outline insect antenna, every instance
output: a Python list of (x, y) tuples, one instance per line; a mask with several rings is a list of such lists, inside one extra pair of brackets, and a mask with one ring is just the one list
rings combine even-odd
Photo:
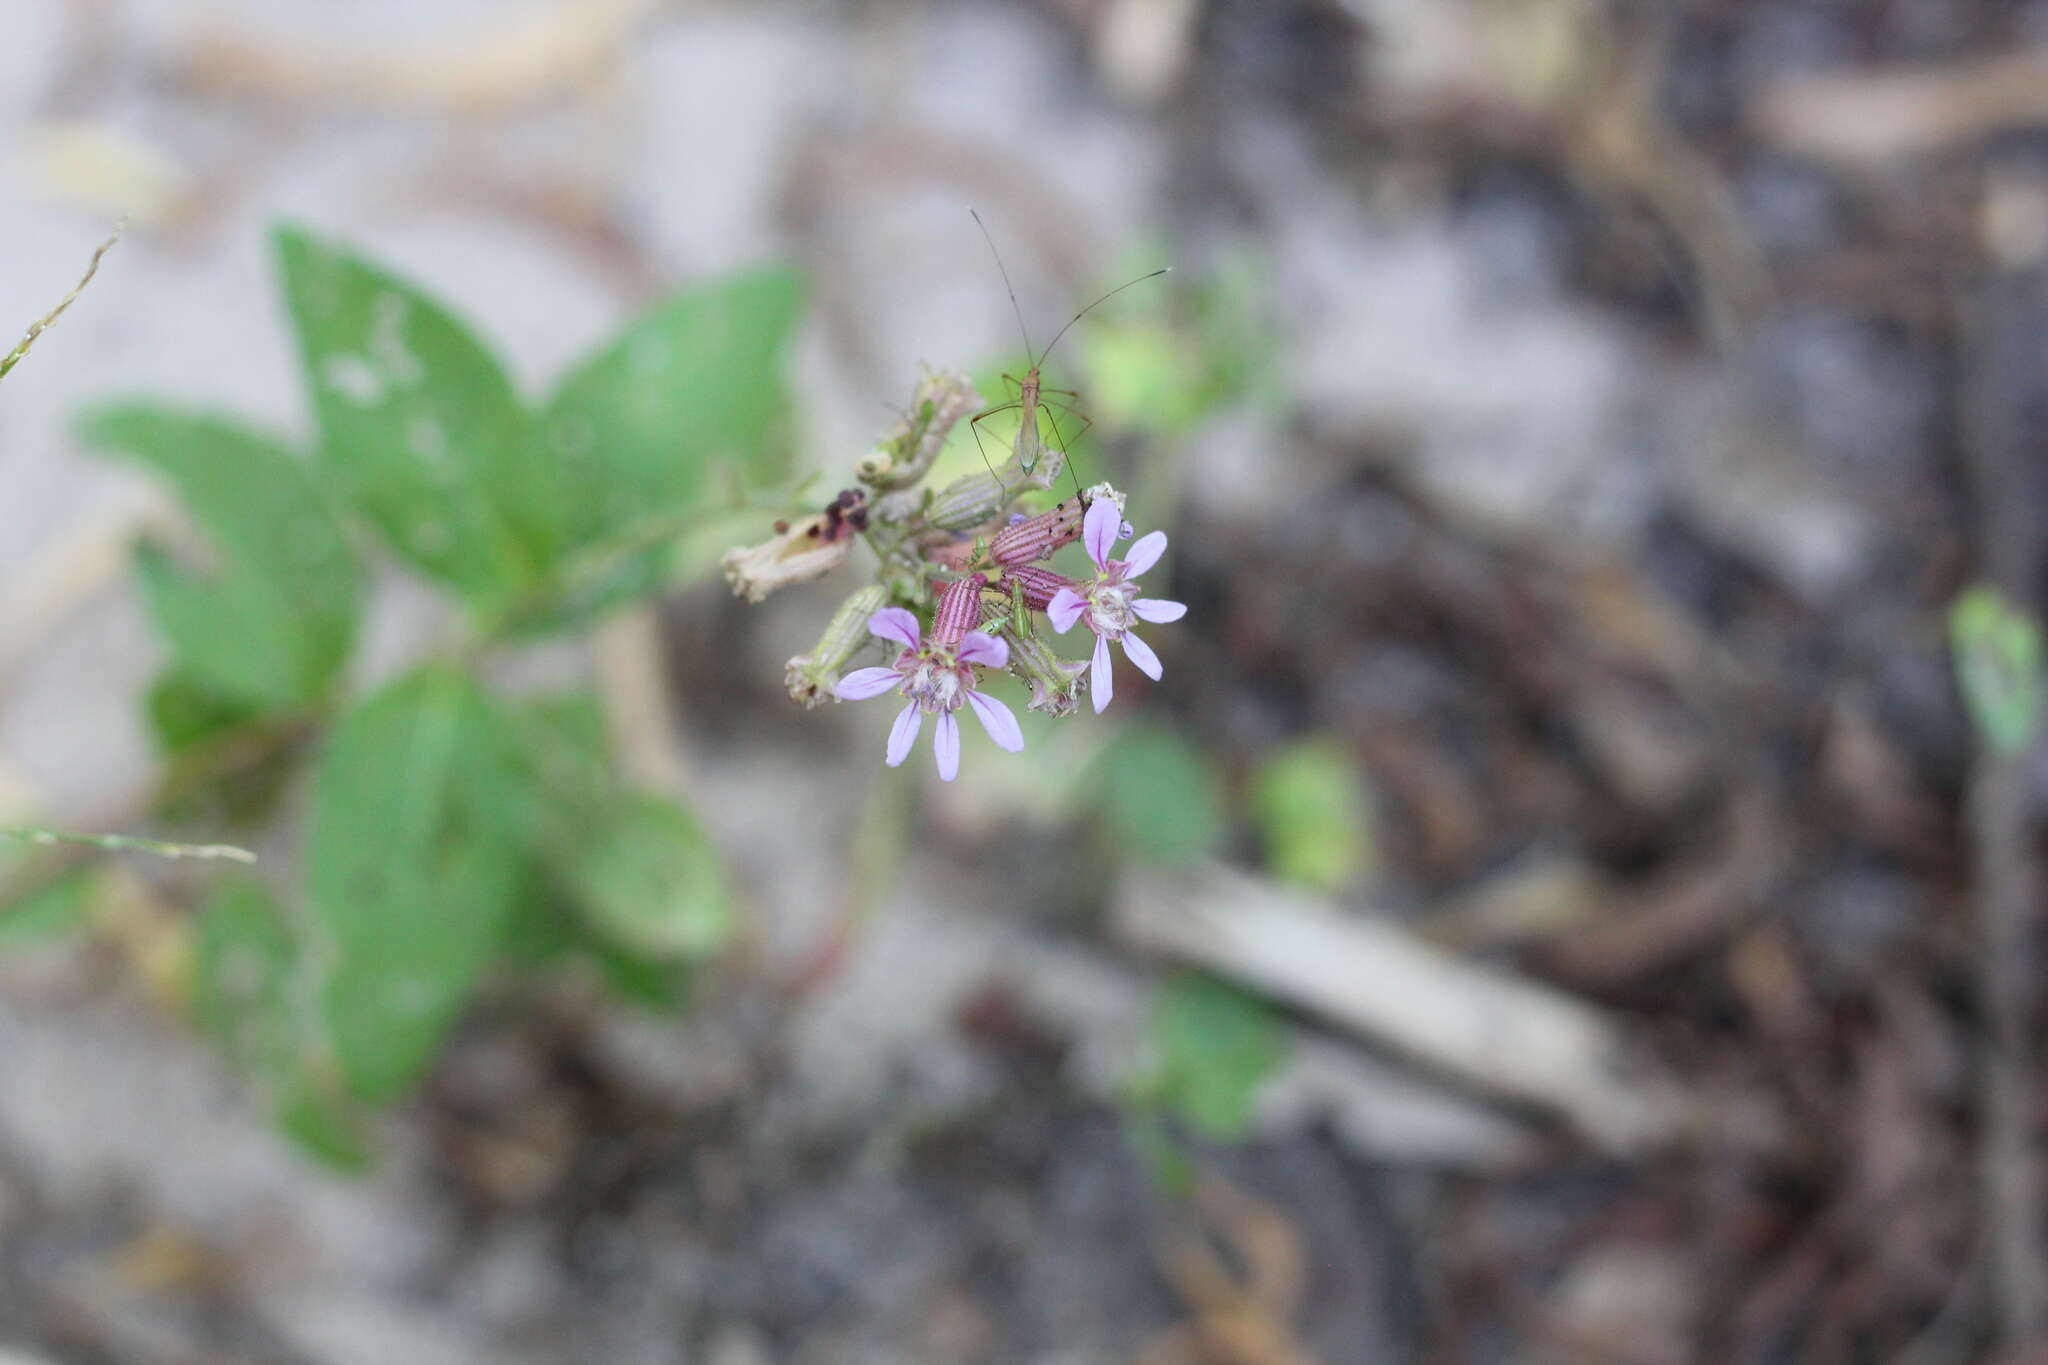
[[(1077, 312), (1055, 335), (1044, 349), (1034, 355), (1020, 305), (1002, 259), (985, 224), (975, 209), (970, 208), (970, 213), (995, 259), (1023, 339), (1028, 363), (1027, 392), (1035, 392), (1035, 378), (1045, 359), (1069, 330), (1095, 308), (1127, 288), (1170, 272), (1170, 267), (1159, 269), (1125, 282), (1096, 299)], [(1076, 460), (1050, 408), (1041, 404), (1065, 455), (1069, 471), (1074, 480), (1077, 494), (1081, 492)], [(970, 425), (980, 445), (979, 418), (1002, 409), (992, 409), (975, 418)], [(992, 474), (996, 473), (983, 447), (980, 454)], [(1024, 409), (1028, 421), (1034, 416), (1028, 404)]]
[[(1126, 289), (1169, 272), (1169, 266), (1132, 279), (1102, 295), (1075, 314), (1054, 336), (1038, 357), (1041, 364), (1070, 329), (1096, 307)], [(1059, 437), (1067, 457), (1067, 466), (1074, 483), (1077, 497), (1081, 495), (1077, 454), (1069, 448), (1064, 436), (1060, 431), (1051, 406), (1045, 408), (1047, 420), (1052, 422), (1055, 435)], [(1089, 420), (1082, 414), (1083, 422)]]
[(1128, 281), (1096, 299), (1078, 312), (1061, 328), (1039, 357), (1041, 365), (1044, 359), (1071, 328), (1096, 307), (1128, 288), (1170, 272), (1171, 267), (1164, 267)]
[(1025, 348), (1027, 364), (1035, 369), (1037, 365), (1019, 303), (1005, 266), (989, 232), (975, 209), (970, 208), (970, 216), (974, 219), (990, 250), (1002, 278), (1018, 324)]

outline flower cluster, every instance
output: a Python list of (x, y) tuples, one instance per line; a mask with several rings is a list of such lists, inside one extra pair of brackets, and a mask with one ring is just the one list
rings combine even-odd
[[(1042, 444), (1030, 415), (1005, 464), (933, 490), (923, 484), (951, 430), (982, 403), (965, 376), (939, 371), (925, 375), (904, 418), (854, 469), (861, 487), (841, 491), (823, 511), (794, 525), (777, 523), (775, 540), (729, 552), (723, 563), (733, 590), (750, 601), (845, 565), (857, 539), (866, 543), (876, 560), (875, 579), (844, 600), (813, 650), (788, 661), (790, 695), (806, 705), (895, 695), (903, 700), (884, 753), (891, 767), (903, 763), (930, 716), (938, 774), (950, 782), (960, 768), (960, 710), (970, 709), (997, 747), (1016, 753), (1025, 741), (1010, 707), (983, 690), (984, 672), (1006, 670), (1030, 687), (1030, 709), (1058, 716), (1074, 714), (1084, 691), (1099, 714), (1114, 697), (1112, 644), (1155, 682), (1163, 674), (1159, 658), (1131, 627), (1177, 621), (1187, 610), (1181, 603), (1140, 596), (1136, 579), (1159, 563), (1168, 541), (1160, 530), (1136, 538), (1125, 516), (1125, 496), (1107, 483), (1094, 486), (1032, 516), (1017, 509), (1020, 498), (1051, 486), (1065, 466), (1065, 454)], [(1093, 567), (1093, 575), (1077, 579), (1054, 570), (1045, 561), (1078, 539)], [(1061, 657), (1051, 636), (1065, 636), (1083, 624), (1094, 639), (1089, 660)], [(888, 663), (845, 670), (873, 640), (884, 643)]]

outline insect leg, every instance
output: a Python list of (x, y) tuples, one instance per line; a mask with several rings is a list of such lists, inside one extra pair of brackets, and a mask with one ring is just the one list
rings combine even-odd
[[(1053, 425), (1054, 433), (1060, 442), (1060, 447), (1066, 458), (1068, 471), (1073, 480), (1077, 498), (1083, 495), (1079, 480), (1077, 463), (1072, 445), (1060, 430), (1057, 418), (1054, 414), (1055, 407), (1065, 407), (1065, 405), (1046, 405), (1046, 419)], [(1077, 439), (1092, 426), (1092, 419), (1070, 408), (1065, 409), (1084, 424), (1075, 433)]]
[(984, 419), (1020, 406), (1014, 402), (987, 409), (970, 419), (970, 430), (974, 435), (978, 449), (990, 474), (1001, 484), (1000, 475), (989, 459), (979, 424)]

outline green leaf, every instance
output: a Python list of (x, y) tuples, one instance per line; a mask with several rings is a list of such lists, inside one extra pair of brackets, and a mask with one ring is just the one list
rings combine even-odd
[[(0, 904), (0, 952), (39, 946), (64, 938), (88, 926), (95, 875), (91, 869), (76, 870), (11, 902)], [(14, 855), (0, 857), (0, 867), (14, 862)]]
[(640, 1008), (669, 1012), (679, 1007), (686, 994), (686, 969), (680, 964), (644, 956), (603, 937), (589, 922), (574, 893), (560, 884), (558, 869), (547, 866), (543, 856), (544, 876), (531, 879), (508, 927), (504, 951), (509, 963), (523, 972), (537, 972), (568, 963), (586, 964), (620, 1002)]
[(518, 718), (522, 745), (536, 800), (536, 831), (547, 870), (578, 906), (591, 930), (628, 954), (656, 961), (684, 961), (712, 953), (727, 943), (732, 931), (731, 893), (722, 862), (695, 819), (669, 799), (624, 788), (610, 768), (604, 746), (603, 716), (593, 698), (566, 698), (527, 707)]
[(1324, 740), (1308, 740), (1283, 750), (1262, 764), (1253, 782), (1252, 801), (1273, 872), (1282, 879), (1324, 891), (1339, 891), (1350, 885), (1366, 868), (1373, 852), (1365, 791), (1356, 770), (1340, 746)]
[(1171, 730), (1141, 723), (1126, 731), (1096, 760), (1093, 785), (1101, 800), (1101, 822), (1116, 851), (1149, 863), (1182, 864), (1211, 850), (1222, 834), (1223, 816), (1220, 785), (1209, 759)]
[(174, 667), (157, 677), (145, 698), (144, 711), (156, 743), (166, 754), (179, 755), (219, 739), (260, 719), (263, 711), (245, 701), (227, 695)]
[(284, 1070), (299, 1051), (299, 1034), (292, 991), (299, 958), (297, 943), (281, 910), (257, 883), (237, 879), (222, 886), (200, 910), (195, 925), (195, 1008), (200, 1024), (239, 1066), (268, 1073)]
[(350, 253), (287, 227), (274, 236), (282, 277), (320, 430), (320, 464), (331, 485), (376, 525), (400, 557), (478, 601), (495, 603), (541, 581), (562, 545), (568, 483), (554, 458), (542, 449), (534, 422), (492, 354), (458, 319), (416, 287)]
[(371, 1165), (371, 1154), (363, 1112), (316, 1072), (302, 1070), (290, 1077), (276, 1104), (276, 1117), (280, 1129), (310, 1155), (335, 1170), (346, 1173), (361, 1173)]
[(722, 864), (696, 821), (669, 800), (647, 794), (621, 793), (589, 822), (586, 840), (572, 855), (564, 871), (596, 926), (616, 942), (640, 954), (659, 959), (687, 959), (713, 953), (727, 942), (733, 929), (730, 896)]
[(195, 1010), (200, 1024), (239, 1068), (262, 1076), (270, 1086), (278, 1127), (313, 1157), (340, 1170), (362, 1170), (369, 1162), (361, 1112), (344, 1095), (321, 1030), (300, 932), (280, 905), (256, 882), (241, 879), (222, 886), (201, 909), (195, 926)]
[(1155, 1108), (1141, 1107), (1125, 1110), (1123, 1126), (1127, 1137), (1145, 1167), (1150, 1181), (1160, 1193), (1174, 1199), (1186, 1199), (1194, 1192), (1198, 1170), (1186, 1148), (1168, 1128)]
[(1965, 591), (1954, 603), (1949, 614), (1950, 637), (1959, 684), (1966, 706), (1980, 734), (1993, 749), (2008, 756), (2024, 752), (2034, 740), (2043, 703), (2043, 651), (2040, 625), (2032, 616), (2012, 606), (1996, 588), (1980, 584)]
[(567, 474), (567, 510), (575, 543), (587, 547), (621, 535), (647, 520), (690, 508), (703, 496), (712, 469), (724, 462), (757, 477), (772, 475), (786, 401), (781, 364), (802, 298), (797, 274), (778, 268), (752, 271), (678, 293), (631, 326), (615, 341), (566, 376), (542, 420), (549, 454)]
[[(591, 554), (571, 561), (570, 568), (546, 599), (528, 602), (501, 623), (506, 638), (531, 638), (575, 628), (601, 617), (621, 605), (660, 591), (664, 586), (702, 575), (684, 575), (678, 566), (687, 533), (679, 526), (669, 529), (661, 544), (637, 544), (616, 554)], [(733, 543), (729, 539), (719, 547), (720, 554)]]
[(126, 404), (94, 411), (83, 421), (83, 437), (151, 468), (172, 484), (217, 549), (220, 563), (211, 575), (189, 575), (156, 546), (140, 546), (136, 558), (145, 603), (182, 671), (225, 698), (254, 707), (281, 709), (314, 701), (324, 693), (346, 661), (353, 641), (363, 593), (362, 575), (337, 523), (304, 465), (271, 440), (222, 418)]
[(672, 1013), (683, 1008), (688, 999), (692, 978), (687, 968), (674, 963), (635, 954), (626, 948), (594, 938), (587, 946), (588, 952), (614, 999), (626, 1005), (653, 1012)]
[(167, 761), (159, 787), (159, 816), (187, 829), (249, 828), (266, 820), (289, 794), (301, 773), (302, 746), (295, 737), (312, 732), (312, 715), (274, 716), (249, 702), (231, 698), (173, 665), (158, 677), (146, 695), (144, 709), (149, 728)]
[(1285, 1057), (1285, 1043), (1281, 1025), (1259, 1001), (1228, 985), (1197, 973), (1176, 974), (1162, 989), (1153, 1014), (1153, 1038), (1160, 1055), (1160, 1068), (1152, 1088), (1153, 1097), (1173, 1110), (1197, 1133), (1219, 1141), (1241, 1137), (1250, 1121), (1256, 1089)]
[(530, 759), (539, 765), (536, 776), (545, 781), (559, 781), (580, 785), (599, 780), (608, 764), (606, 719), (600, 699), (592, 692), (577, 691), (539, 697), (528, 701), (516, 711), (516, 722)]
[(490, 699), (465, 678), (427, 670), (402, 679), (366, 701), (337, 728), (316, 775), (308, 871), (314, 914), (330, 941), (332, 963), (326, 983), (326, 1013), (340, 1065), (355, 1093), (369, 1102), (388, 1100), (404, 1090), (424, 1069), (483, 968), (499, 950), (524, 872), (526, 793), (507, 724)]

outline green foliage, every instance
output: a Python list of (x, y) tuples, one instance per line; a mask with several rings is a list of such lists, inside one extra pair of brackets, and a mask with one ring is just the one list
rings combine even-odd
[(376, 525), (391, 548), (409, 563), (474, 600), (492, 603), (536, 585), (562, 544), (564, 473), (541, 449), (535, 428), (499, 364), (459, 320), (417, 289), (352, 254), (291, 228), (276, 234), (279, 266), (320, 433), (318, 456), (325, 477), (336, 492)]
[(1357, 771), (1340, 746), (1325, 740), (1308, 740), (1280, 751), (1261, 764), (1252, 784), (1252, 804), (1273, 873), (1281, 879), (1324, 891), (1338, 891), (1350, 885), (1368, 866), (1373, 852), (1366, 795)]
[(785, 416), (786, 400), (777, 359), (789, 339), (800, 306), (800, 282), (790, 270), (758, 270), (676, 295), (631, 326), (614, 342), (572, 370), (547, 406), (543, 423), (551, 456), (574, 479), (574, 501), (568, 505), (572, 538), (581, 545), (603, 543), (650, 518), (691, 508), (706, 494), (710, 473), (721, 464), (774, 473), (764, 459)]
[(306, 933), (258, 883), (237, 879), (222, 885), (202, 908), (194, 925), (194, 1010), (199, 1023), (235, 1064), (265, 1081), (273, 1093), (280, 1127), (314, 1156), (342, 1170), (360, 1169), (369, 1161), (360, 1112), (347, 1099), (324, 1043), (312, 991), (310, 940)]
[(567, 870), (580, 901), (608, 936), (646, 956), (661, 959), (699, 957), (723, 945), (732, 927), (725, 875), (712, 847), (694, 820), (672, 802), (648, 794), (623, 794), (602, 808)]
[[(89, 918), (92, 894), (92, 878), (86, 871), (75, 871), (7, 905), (0, 915), (0, 952), (33, 947), (62, 938), (83, 927)], [(0, 868), (12, 864), (15, 859), (0, 860)]]
[(657, 585), (668, 570), (680, 521), (703, 510), (714, 469), (774, 474), (786, 402), (779, 364), (801, 302), (798, 277), (783, 269), (758, 270), (677, 294), (576, 367), (537, 413), (522, 403), (499, 364), (461, 323), (418, 289), (344, 251), (290, 229), (278, 234), (279, 259), (320, 428), (321, 463), (339, 493), (375, 524), (399, 556), (460, 592), (488, 617), (511, 616), (520, 630), (560, 628)]
[(259, 884), (243, 878), (225, 882), (202, 907), (194, 923), (194, 1009), (198, 1022), (236, 1063), (268, 1072), (279, 1068), (296, 1056), (298, 1032), (291, 993), (300, 947), (280, 909)]
[(799, 277), (787, 270), (765, 268), (677, 294), (628, 327), (621, 337), (571, 370), (539, 420), (549, 454), (571, 475), (571, 495), (563, 504), (573, 555), (542, 607), (510, 624), (522, 632), (551, 629), (586, 619), (691, 567), (683, 533), (717, 511), (719, 474), (771, 477), (780, 473), (787, 403), (779, 362), (797, 320), (801, 294)]
[[(727, 509), (728, 491), (777, 473), (787, 408), (780, 363), (800, 308), (798, 279), (775, 268), (710, 282), (668, 299), (574, 369), (549, 400), (529, 406), (483, 341), (424, 291), (351, 252), (285, 228), (275, 247), (317, 429), (309, 458), (224, 418), (125, 403), (86, 416), (86, 438), (165, 479), (203, 530), (209, 554), (195, 569), (152, 544), (136, 554), (141, 593), (171, 658), (145, 705), (180, 792), (284, 790), (293, 764), (315, 754), (301, 887), (224, 882), (194, 919), (194, 1009), (200, 1023), (272, 1096), (281, 1126), (323, 1159), (347, 1167), (366, 1160), (363, 1113), (413, 1084), (487, 971), (584, 960), (626, 998), (672, 1006), (688, 965), (723, 945), (732, 930), (732, 893), (716, 849), (686, 808), (621, 782), (594, 699), (506, 702), (480, 681), (482, 665), (518, 637), (585, 624), (595, 612), (663, 585), (691, 555), (685, 533)], [(465, 607), (462, 630), (415, 667), (364, 698), (348, 697), (346, 671), (368, 595), (359, 551), (377, 543)], [(0, 932), (21, 940), (80, 922), (83, 893), (68, 882), (0, 918)], [(239, 854), (96, 837), (112, 846)]]
[(2010, 755), (2027, 750), (2036, 734), (2043, 701), (2043, 654), (2040, 624), (2030, 615), (2012, 606), (1995, 587), (1980, 584), (1965, 591), (1954, 603), (1949, 614), (1950, 639), (1959, 685), (1967, 708), (1981, 736), (1996, 751)]
[(1285, 1058), (1285, 1036), (1279, 1020), (1258, 1000), (1215, 978), (1183, 971), (1170, 977), (1157, 994), (1150, 1022), (1156, 1065), (1133, 1087), (1124, 1114), (1124, 1129), (1156, 1186), (1170, 1194), (1183, 1197), (1194, 1185), (1195, 1164), (1181, 1134), (1185, 1132), (1213, 1142), (1233, 1142), (1244, 1138), (1253, 1115), (1257, 1090)]
[(1118, 852), (1148, 863), (1179, 866), (1210, 851), (1222, 836), (1224, 819), (1219, 780), (1208, 757), (1173, 730), (1150, 724), (1137, 724), (1126, 730), (1095, 762), (1090, 785), (1100, 799), (1099, 823)]
[(165, 478), (206, 531), (220, 555), (218, 571), (202, 578), (180, 571), (163, 550), (145, 544), (136, 557), (145, 603), (184, 675), (225, 702), (280, 709), (315, 703), (325, 694), (349, 656), (363, 595), (362, 575), (337, 523), (305, 466), (277, 444), (224, 419), (140, 405), (123, 405), (89, 413), (81, 430), (88, 441), (131, 458)]
[(355, 1094), (373, 1103), (395, 1098), (417, 1077), (481, 971), (497, 950), (527, 864), (524, 834), (527, 802), (509, 726), (500, 708), (475, 684), (453, 671), (430, 669), (406, 677), (367, 700), (337, 726), (316, 776), (308, 872), (311, 907), (333, 950), (324, 1003), (336, 1054)]
[(1152, 1035), (1160, 1061), (1145, 1091), (1147, 1099), (1182, 1119), (1197, 1134), (1220, 1142), (1241, 1138), (1250, 1120), (1257, 1089), (1285, 1057), (1282, 1027), (1269, 1010), (1254, 998), (1213, 978), (1184, 972), (1170, 979), (1158, 996), (1152, 1020)]
[(717, 949), (732, 930), (729, 894), (723, 867), (695, 819), (669, 799), (621, 789), (610, 774), (604, 750), (603, 718), (593, 697), (565, 697), (533, 705), (522, 715), (520, 730), (525, 762), (537, 799), (536, 827), (547, 870), (602, 939), (655, 962), (689, 960)]
[(152, 735), (165, 753), (175, 755), (228, 735), (264, 716), (264, 707), (227, 696), (214, 688), (172, 667), (156, 679), (145, 699), (144, 710)]

